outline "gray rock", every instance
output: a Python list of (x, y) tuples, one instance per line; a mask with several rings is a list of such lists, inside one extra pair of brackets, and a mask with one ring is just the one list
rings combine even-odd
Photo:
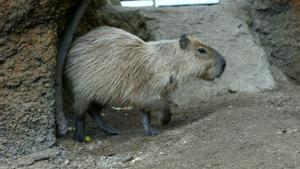
[(239, 0), (238, 3), (234, 3), (238, 0), (226, 0), (226, 6), (231, 6), (230, 10), (234, 11), (236, 17), (240, 18), (243, 20), (247, 19), (247, 23), (260, 40), (262, 45), (267, 52), (268, 58), (271, 64), (275, 65), (291, 80), (300, 85), (300, 69), (299, 71), (300, 63), (299, 55), (300, 53), (300, 44), (298, 43), (300, 40), (299, 36), (300, 30), (299, 28), (300, 24), (298, 21), (300, 20), (300, 5), (299, 1), (283, 0), (264, 0), (260, 1), (248, 0)]
[(12, 166), (17, 167), (21, 167), (33, 165), (35, 163), (44, 160), (48, 160), (56, 158), (60, 153), (60, 151), (58, 149), (54, 148), (50, 149), (48, 149), (44, 151), (33, 153), (20, 158), (16, 160), (14, 164), (12, 164)]

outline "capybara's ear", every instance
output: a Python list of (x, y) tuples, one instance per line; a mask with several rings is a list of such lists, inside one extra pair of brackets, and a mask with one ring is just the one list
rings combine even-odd
[(189, 40), (186, 34), (183, 34), (180, 36), (179, 43), (181, 49), (186, 49), (189, 43)]

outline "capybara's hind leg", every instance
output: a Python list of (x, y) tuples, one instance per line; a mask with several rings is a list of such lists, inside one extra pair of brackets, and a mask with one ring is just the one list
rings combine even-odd
[(159, 132), (159, 131), (156, 130), (151, 127), (150, 112), (143, 111), (141, 112), (142, 114), (142, 121), (144, 130), (144, 134), (147, 136), (154, 136), (160, 133)]
[(83, 115), (77, 115), (75, 125), (75, 130), (74, 139), (80, 142), (83, 142), (85, 137), (85, 114), (81, 114)]
[(91, 107), (88, 112), (91, 117), (96, 123), (100, 129), (101, 129), (108, 134), (112, 135), (116, 135), (120, 134), (119, 130), (114, 128), (107, 124), (103, 118), (100, 114), (100, 111), (104, 108), (102, 107), (97, 105), (96, 107), (95, 105)]
[(85, 130), (85, 121), (87, 108), (89, 104), (88, 101), (83, 100), (85, 99), (78, 99), (78, 97), (77, 96), (73, 106), (75, 111), (77, 112), (75, 122), (75, 129), (74, 138), (76, 141), (83, 142), (85, 138), (86, 135)]
[(165, 125), (169, 123), (171, 119), (172, 115), (170, 109), (168, 105), (167, 105), (162, 109), (160, 109), (162, 110), (158, 112), (158, 114), (160, 122), (161, 125)]

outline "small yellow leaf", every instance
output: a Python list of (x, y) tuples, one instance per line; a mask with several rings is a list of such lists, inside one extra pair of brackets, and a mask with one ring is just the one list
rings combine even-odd
[(91, 136), (90, 136), (85, 136), (85, 141), (88, 142), (94, 141), (93, 140)]

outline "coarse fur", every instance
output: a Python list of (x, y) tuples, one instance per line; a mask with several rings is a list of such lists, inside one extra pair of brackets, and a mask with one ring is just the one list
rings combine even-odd
[(118, 106), (123, 106), (132, 105), (140, 111), (146, 111), (166, 110), (168, 94), (181, 85), (191, 80), (202, 79), (211, 80), (215, 78), (220, 77), (224, 70), (226, 62), (222, 56), (215, 50), (203, 44), (195, 37), (188, 35), (182, 35), (180, 40), (165, 40), (153, 42), (146, 42), (135, 36), (123, 30), (106, 26), (103, 26), (91, 31), (85, 35), (75, 40), (71, 49), (68, 54), (65, 66), (65, 76), (70, 83), (71, 90), (74, 96), (74, 109), (78, 116), (84, 116), (91, 104), (96, 103), (105, 106), (111, 105)]

